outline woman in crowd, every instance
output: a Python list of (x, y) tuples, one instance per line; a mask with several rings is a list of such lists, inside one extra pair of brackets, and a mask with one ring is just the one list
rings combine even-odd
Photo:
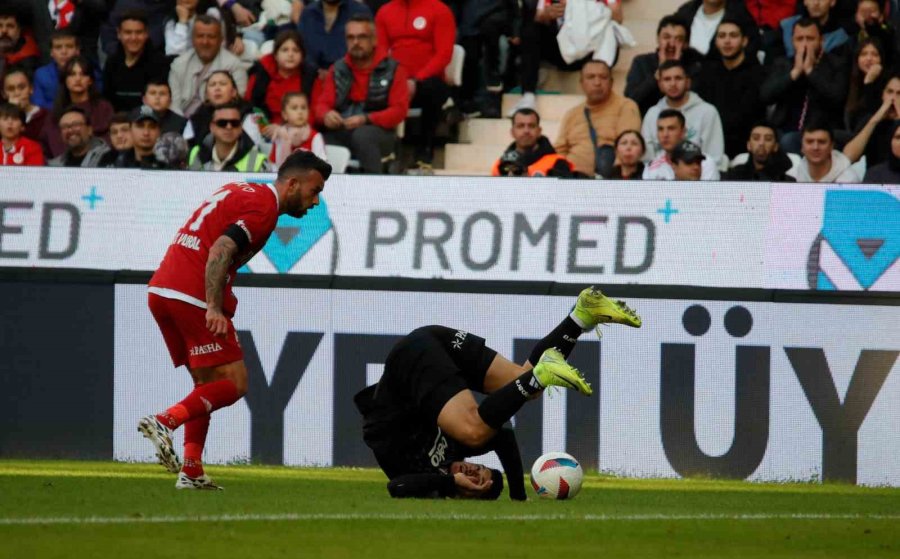
[(626, 130), (616, 138), (615, 145), (616, 162), (609, 178), (612, 179), (641, 180), (644, 169), (642, 158), (646, 150), (646, 143), (640, 132), (633, 130)]
[(885, 57), (883, 48), (879, 40), (874, 38), (868, 38), (860, 42), (854, 56), (848, 97), (845, 112), (845, 118), (847, 129), (852, 133), (856, 131), (878, 110), (882, 103), (882, 92), (890, 72), (884, 66)]
[[(13, 66), (6, 73), (3, 79), (3, 97), (9, 102), (19, 107), (25, 113), (26, 119), (25, 129), (22, 135), (34, 141), (41, 142), (41, 133), (49, 115), (49, 111), (32, 103), (31, 98), (34, 92), (32, 80), (26, 71), (20, 67)], [(45, 145), (43, 150), (48, 151)]]
[(57, 123), (64, 110), (70, 106), (75, 106), (85, 111), (91, 124), (94, 136), (101, 138), (108, 143), (108, 134), (110, 123), (115, 112), (111, 104), (101, 96), (94, 82), (94, 67), (85, 56), (77, 55), (67, 62), (60, 75), (60, 85), (51, 114), (44, 128), (43, 141), (48, 147), (52, 158), (61, 154), (66, 150)]
[(201, 143), (210, 130), (210, 123), (214, 107), (232, 101), (237, 102), (241, 105), (242, 123), (242, 128), (258, 146), (263, 143), (256, 115), (252, 114), (251, 105), (240, 98), (236, 82), (230, 72), (226, 70), (219, 70), (212, 73), (207, 81), (204, 102), (191, 118), (186, 128), (184, 136), (193, 146)]

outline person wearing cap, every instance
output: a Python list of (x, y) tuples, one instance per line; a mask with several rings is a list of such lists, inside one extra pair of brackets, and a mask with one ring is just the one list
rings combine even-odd
[[(675, 150), (686, 141), (687, 131), (684, 114), (675, 109), (667, 109), (660, 112), (656, 122), (656, 132), (657, 142), (662, 150), (650, 163), (645, 166), (642, 178), (646, 180), (674, 180), (676, 177), (672, 162), (672, 156)], [(711, 158), (707, 157), (696, 144), (690, 143), (705, 157), (701, 161), (701, 175), (699, 180), (719, 180), (720, 176), (719, 170)]]
[(702, 168), (702, 164), (706, 157), (697, 145), (689, 141), (685, 140), (678, 145), (671, 153), (670, 158), (675, 180), (686, 181), (697, 181), (701, 180)]
[(160, 135), (160, 119), (156, 112), (147, 105), (142, 105), (132, 110), (129, 114), (129, 119), (131, 123), (132, 149), (121, 152), (117, 158), (115, 166), (121, 168), (164, 169), (167, 167), (161, 162), (154, 157), (154, 147)]

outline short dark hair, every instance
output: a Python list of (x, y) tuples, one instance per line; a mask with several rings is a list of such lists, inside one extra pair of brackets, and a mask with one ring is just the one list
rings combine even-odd
[(747, 32), (742, 21), (741, 23), (737, 18), (725, 16), (719, 23), (716, 28), (716, 32), (717, 34), (720, 27), (725, 24), (730, 24), (736, 26), (739, 30), (742, 36), (747, 37)]
[(232, 109), (237, 110), (239, 114), (243, 114), (243, 107), (239, 100), (231, 100), (212, 107), (211, 116), (215, 114), (218, 110), (228, 110)]
[(665, 71), (674, 68), (681, 68), (685, 75), (688, 75), (686, 66), (679, 60), (667, 60), (659, 66), (658, 71), (660, 75)]
[(686, 125), (686, 120), (684, 114), (680, 111), (676, 109), (665, 109), (660, 112), (657, 118), (657, 122), (662, 119), (667, 118), (676, 118), (679, 122), (681, 127), (684, 128)]
[(31, 72), (24, 66), (19, 64), (15, 64), (7, 68), (5, 73), (0, 74), (0, 79), (1, 77), (0, 83), (3, 83), (7, 77), (16, 74), (21, 74), (25, 76), (30, 85), (33, 85), (33, 76)]
[(760, 127), (771, 129), (776, 136), (776, 142), (777, 140), (777, 129), (771, 122), (764, 120), (760, 120), (753, 123), (749, 130), (751, 134), (754, 129)]
[(834, 142), (834, 134), (831, 126), (822, 120), (818, 119), (810, 119), (803, 125), (801, 138), (808, 133), (824, 131), (828, 134), (830, 141)]
[(796, 30), (796, 28), (801, 27), (806, 28), (815, 26), (818, 31), (820, 35), (823, 35), (823, 29), (820, 23), (816, 20), (809, 17), (802, 17), (796, 21), (792, 27), (792, 32)]
[(88, 113), (83, 109), (77, 106), (73, 105), (69, 105), (62, 110), (59, 115), (57, 122), (61, 120), (64, 115), (71, 113), (77, 113), (81, 115), (85, 120), (86, 125), (91, 125), (90, 117)]
[(499, 498), (503, 492), (504, 484), (503, 475), (501, 471), (496, 469), (490, 469), (492, 483), (490, 487), (480, 498), (483, 500), (495, 500)]
[(0, 19), (4, 19), (13, 18), (16, 22), (18, 26), (22, 27), (23, 23), (21, 14), (20, 14), (15, 10), (11, 8), (2, 8), (0, 11)]
[(117, 27), (120, 27), (126, 21), (137, 21), (143, 24), (145, 28), (149, 28), (148, 18), (145, 11), (138, 9), (131, 9), (123, 12), (119, 17), (117, 23)]
[(306, 56), (306, 51), (303, 39), (299, 32), (293, 29), (288, 29), (278, 33), (274, 39), (273, 56), (285, 42), (292, 41), (296, 44), (301, 53), (303, 60)]
[(314, 170), (319, 172), (322, 176), (324, 180), (328, 180), (332, 171), (331, 165), (310, 151), (302, 150), (297, 150), (290, 154), (284, 161), (279, 168), (277, 178), (282, 179), (292, 172), (304, 172)]
[(304, 92), (300, 91), (293, 91), (285, 94), (282, 98), (281, 103), (281, 107), (283, 111), (291, 99), (296, 98), (303, 98), (307, 100), (307, 104), (309, 104), (309, 98)]
[(146, 94), (150, 86), (165, 86), (169, 91), (170, 96), (171, 94), (171, 87), (167, 80), (163, 78), (159, 77), (151, 77), (146, 83), (143, 91), (145, 95)]
[(76, 46), (80, 47), (81, 42), (80, 37), (76, 34), (69, 28), (64, 28), (62, 29), (55, 29), (51, 32), (50, 39), (50, 43), (51, 47), (54, 40), (63, 39), (74, 39)]
[(367, 13), (358, 12), (350, 16), (347, 21), (348, 24), (352, 22), (357, 23), (365, 23), (369, 24), (374, 25), (374, 20), (372, 16)]
[(114, 124), (129, 124), (130, 126), (131, 121), (128, 112), (124, 111), (120, 111), (115, 113), (110, 121), (110, 126)]
[(540, 114), (535, 110), (527, 107), (518, 109), (514, 112), (511, 118), (511, 121), (514, 125), (515, 121), (515, 117), (518, 115), (529, 116), (534, 116), (537, 120), (537, 124), (540, 125)]
[(26, 115), (19, 106), (8, 102), (0, 103), (0, 118), (15, 118), (21, 121), (22, 125), (26, 124)]
[(690, 41), (691, 25), (687, 22), (674, 14), (663, 17), (660, 21), (657, 28), (656, 34), (659, 35), (663, 28), (673, 26), (682, 27), (686, 33), (686, 41), (689, 45)]
[(600, 64), (606, 67), (611, 76), (612, 74), (612, 69), (610, 65), (606, 61), (602, 60), (596, 60), (592, 59), (586, 61), (583, 65), (580, 74), (583, 75), (585, 68), (590, 64)]

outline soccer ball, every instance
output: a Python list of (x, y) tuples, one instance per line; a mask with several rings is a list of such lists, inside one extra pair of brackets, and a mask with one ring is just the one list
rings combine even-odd
[(569, 454), (561, 452), (551, 452), (543, 455), (536, 460), (531, 471), (531, 484), (538, 495), (543, 498), (564, 500), (574, 498), (580, 491), (583, 479), (583, 471), (577, 460)]

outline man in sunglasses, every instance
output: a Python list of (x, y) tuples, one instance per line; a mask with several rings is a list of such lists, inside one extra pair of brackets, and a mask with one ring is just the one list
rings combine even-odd
[[(199, 490), (221, 489), (204, 472), (201, 459), (212, 412), (236, 403), (247, 392), (248, 374), (232, 319), (238, 304), (231, 287), (238, 270), (265, 245), (283, 213), (299, 219), (320, 202), (320, 196), (331, 173), (331, 166), (309, 151), (295, 151), (282, 163), (274, 184), (235, 182), (224, 185), (199, 206), (176, 234), (148, 287), (148, 306), (161, 331), (175, 368), (185, 365), (196, 387), (184, 399), (159, 413), (145, 416), (138, 424), (138, 430), (153, 443), (159, 462), (170, 472), (178, 475), (176, 489)], [(184, 425), (184, 465), (173, 448), (172, 431)], [(229, 119), (227, 114), (216, 119)]]
[(263, 172), (271, 170), (267, 155), (261, 152), (253, 141), (242, 129), (242, 117), (240, 106), (235, 102), (230, 102), (215, 107), (210, 124), (210, 133), (201, 144), (193, 148), (188, 159), (188, 169), (196, 170), (250, 172)]
[(542, 176), (571, 177), (573, 173), (573, 165), (561, 155), (557, 154), (550, 142), (542, 133), (539, 114), (533, 109), (527, 108), (517, 109), (511, 118), (512, 124), (510, 131), (513, 141), (495, 163), (492, 170), (492, 176)]

